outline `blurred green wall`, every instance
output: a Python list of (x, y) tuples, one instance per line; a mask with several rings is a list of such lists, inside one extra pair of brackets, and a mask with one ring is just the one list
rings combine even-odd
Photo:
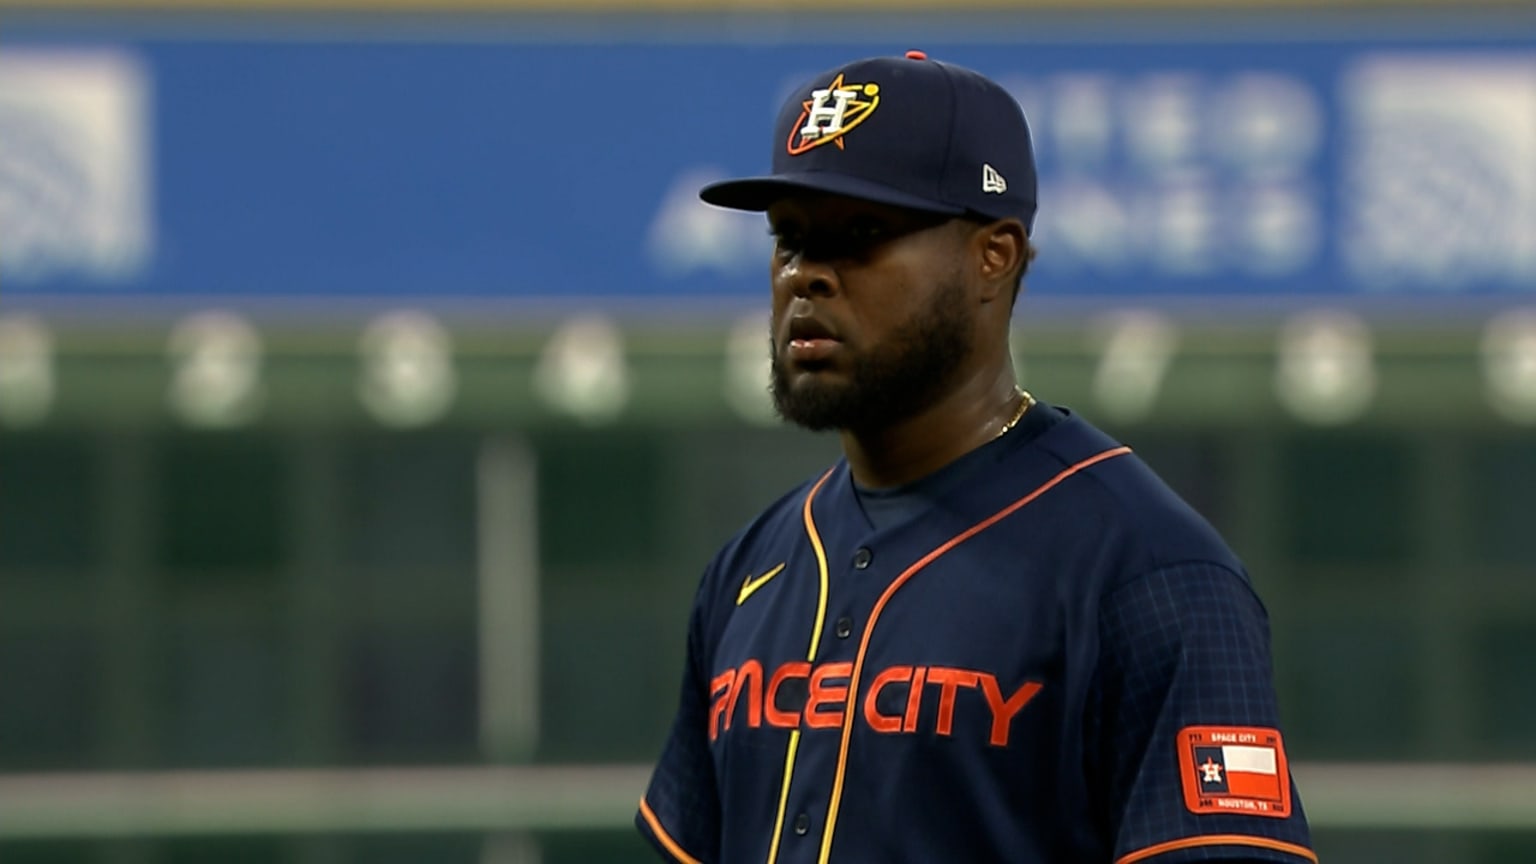
[[(637, 330), (628, 343), (633, 396), (618, 417), (597, 426), (562, 417), (526, 387), (542, 344), (537, 332), (458, 327), (459, 399), (444, 418), (414, 430), (385, 429), (359, 408), (353, 334), (273, 328), (261, 370), (265, 408), (232, 430), (193, 430), (166, 407), (174, 367), (155, 328), (62, 331), (54, 410), (38, 423), (0, 430), (0, 772), (478, 763), (477, 464), (486, 441), (518, 440), (536, 454), (540, 600), (540, 762), (645, 762), (655, 757), (674, 704), (687, 609), (699, 572), (716, 547), (763, 505), (837, 456), (836, 439), (741, 421), (720, 394), (727, 354), (724, 328), (702, 325), (671, 334)], [(1536, 558), (1528, 535), (1536, 524), (1536, 435), (1487, 408), (1472, 328), (1377, 327), (1377, 396), (1358, 420), (1322, 427), (1290, 417), (1274, 396), (1273, 327), (1190, 330), (1150, 413), (1136, 422), (1107, 420), (1091, 382), (1101, 358), (1088, 326), (1069, 323), (1021, 330), (1017, 352), (1027, 385), (1040, 397), (1076, 408), (1124, 438), (1227, 535), (1248, 563), (1273, 618), (1277, 675), (1293, 761), (1536, 760)], [(0, 860), (8, 862), (353, 861), (482, 861), (479, 836), (397, 836), (0, 842)], [(1329, 828), (1317, 832), (1324, 861), (1496, 862), (1536, 860), (1532, 833), (1390, 833)], [(648, 861), (629, 831), (540, 835), (545, 861)]]

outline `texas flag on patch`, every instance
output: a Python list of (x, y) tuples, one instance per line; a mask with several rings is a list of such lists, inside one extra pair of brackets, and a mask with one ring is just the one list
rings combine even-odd
[(1286, 818), (1291, 812), (1289, 776), (1280, 733), (1274, 729), (1258, 727), (1211, 727), (1187, 727), (1179, 732), (1179, 751), (1185, 801), (1191, 811), (1202, 815), (1222, 813)]

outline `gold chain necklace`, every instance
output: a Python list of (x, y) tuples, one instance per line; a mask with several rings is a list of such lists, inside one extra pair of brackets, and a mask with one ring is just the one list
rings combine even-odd
[(1036, 399), (1027, 391), (1016, 387), (1015, 392), (1020, 398), (1020, 404), (1015, 412), (998, 433), (996, 437), (1001, 437), (1013, 429), (1030, 407), (1036, 403)]

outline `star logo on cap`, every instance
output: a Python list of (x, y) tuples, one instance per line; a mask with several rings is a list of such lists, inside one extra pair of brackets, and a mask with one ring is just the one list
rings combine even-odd
[(813, 90), (809, 99), (803, 101), (803, 111), (791, 130), (786, 149), (790, 155), (798, 155), (825, 144), (834, 143), (840, 150), (845, 148), (843, 136), (868, 118), (880, 104), (879, 85), (875, 83), (845, 83), (844, 74), (840, 73), (826, 88)]

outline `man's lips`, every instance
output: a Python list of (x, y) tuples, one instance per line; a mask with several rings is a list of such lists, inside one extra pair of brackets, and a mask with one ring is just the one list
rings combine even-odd
[(786, 356), (791, 360), (799, 364), (823, 362), (830, 359), (841, 347), (841, 343), (837, 340), (828, 338), (812, 338), (808, 339), (791, 339), (787, 345)]
[(792, 317), (787, 323), (786, 329), (785, 354), (787, 359), (798, 364), (823, 362), (831, 358), (842, 346), (835, 330), (824, 321), (808, 315)]

